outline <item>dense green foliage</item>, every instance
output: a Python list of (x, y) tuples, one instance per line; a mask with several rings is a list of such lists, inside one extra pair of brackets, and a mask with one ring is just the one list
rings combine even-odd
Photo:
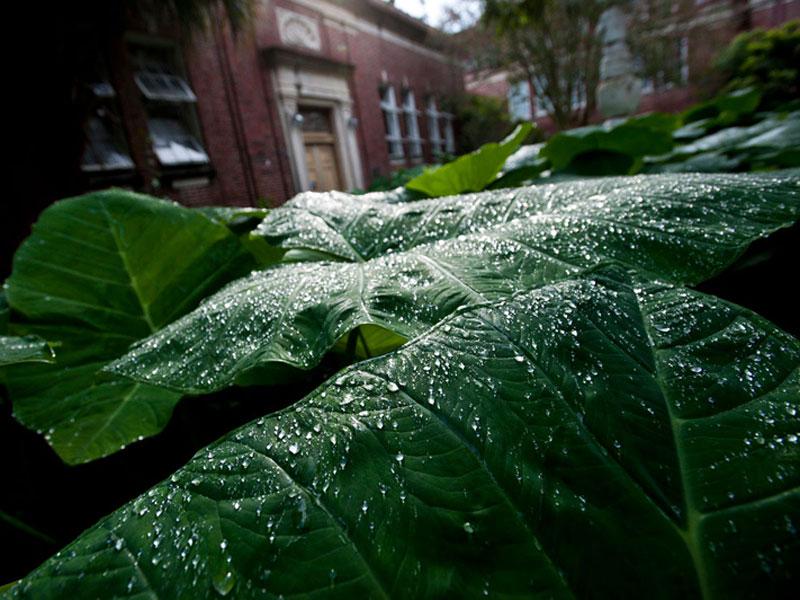
[[(190, 446), (194, 459), (104, 518), (14, 586), (0, 588), (2, 598), (141, 597), (552, 597), (688, 597), (775, 596), (790, 585), (799, 556), (797, 504), (800, 490), (800, 341), (750, 310), (691, 288), (722, 274), (735, 282), (745, 264), (769, 259), (765, 238), (800, 222), (800, 170), (775, 170), (798, 164), (798, 112), (758, 112), (761, 94), (739, 89), (677, 116), (649, 115), (559, 134), (544, 145), (520, 147), (531, 126), (407, 182), (408, 188), (362, 194), (304, 193), (276, 209), (190, 208), (117, 189), (64, 200), (47, 209), (17, 252), (0, 301), (0, 378), (18, 422), (39, 434), (70, 465), (114, 460), (153, 440), (175, 435), (168, 427), (174, 408), (215, 398), (222, 411), (252, 402), (258, 407), (208, 447)], [(580, 179), (583, 173), (766, 169), (761, 173), (666, 173)], [(48, 538), (0, 509), (0, 518), (30, 535)]]
[[(522, 147), (509, 157), (497, 177), (486, 184), (485, 189), (499, 189), (539, 182), (558, 181), (576, 177), (668, 172), (741, 172), (795, 167), (800, 165), (800, 111), (790, 104), (780, 110), (762, 111), (763, 97), (761, 92), (751, 87), (732, 91), (693, 106), (680, 115), (652, 113), (559, 132), (543, 144)], [(428, 174), (432, 196), (436, 185), (447, 187), (447, 181), (435, 182), (433, 173)]]
[[(383, 357), (356, 363), (294, 407), (240, 429), (200, 454), (183, 470), (103, 521), (9, 592), (14, 597), (147, 595), (184, 596), (321, 593), (348, 596), (524, 595), (609, 595), (658, 587), (670, 595), (721, 597), (743, 586), (777, 590), (789, 576), (794, 536), (788, 511), (799, 479), (795, 412), (800, 385), (800, 347), (795, 339), (744, 309), (679, 287), (706, 279), (733, 262), (753, 240), (800, 219), (800, 173), (610, 178), (412, 202), (382, 202), (376, 195), (306, 194), (269, 213), (249, 237), (273, 248), (277, 264), (257, 269), (214, 294), (213, 289), (257, 265), (228, 226), (249, 215), (192, 210), (124, 192), (101, 193), (58, 203), (43, 215), (32, 238), (20, 249), (7, 288), (12, 332), (37, 332), (56, 346), (56, 362), (5, 367), (17, 419), (41, 430), (64, 459), (76, 462), (102, 456), (162, 428), (178, 398), (241, 383), (257, 386), (317, 365), (325, 353), (338, 351), (351, 361), (389, 352)], [(576, 553), (578, 538), (603, 551)]]
[(5, 287), (8, 302), (20, 317), (9, 325), (15, 335), (35, 335), (58, 344), (55, 363), (47, 365), (21, 365), (7, 370), (6, 385), (14, 401), (14, 415), (25, 425), (42, 432), (66, 462), (77, 463), (95, 459), (162, 429), (180, 396), (168, 390), (97, 374), (104, 364), (124, 353), (131, 343), (149, 335), (192, 308), (206, 294), (255, 266), (255, 262), (226, 226), (211, 221), (198, 212), (151, 198), (118, 191), (94, 194), (60, 202), (44, 212), (32, 235), (15, 255), (14, 270)]
[(589, 126), (561, 132), (552, 137), (542, 148), (540, 155), (549, 160), (554, 170), (571, 172), (582, 175), (632, 174), (638, 171), (641, 165), (641, 157), (652, 154), (662, 154), (671, 150), (673, 145), (672, 132), (676, 127), (677, 119), (671, 115), (656, 113), (622, 120), (613, 120), (600, 125)]
[[(555, 597), (635, 595), (654, 586), (667, 596), (699, 595), (724, 597), (758, 583), (763, 594), (791, 575), (790, 556), (796, 536), (784, 520), (795, 493), (784, 482), (798, 478), (794, 436), (800, 344), (749, 312), (698, 294), (659, 284), (638, 284), (612, 271), (527, 292), (457, 314), (393, 355), (352, 367), (290, 410), (245, 427), (207, 449), (173, 477), (103, 521), (15, 589), (17, 598), (68, 595), (202, 597), (235, 591), (237, 596), (322, 594), (346, 597), (437, 597), (441, 595), (519, 597), (540, 593)], [(749, 368), (758, 369), (751, 384), (709, 394), (709, 385)], [(581, 553), (576, 545), (591, 545), (592, 555)]]
[(373, 192), (390, 191), (404, 185), (422, 173), (424, 169), (423, 164), (405, 169), (401, 169), (393, 172), (386, 176), (380, 176), (373, 179), (366, 192)]
[(457, 145), (462, 151), (469, 152), (476, 150), (484, 144), (497, 141), (503, 138), (513, 126), (509, 116), (505, 99), (470, 94), (456, 99), (452, 104), (452, 111), (459, 125), (457, 135)]
[(533, 129), (531, 123), (521, 123), (508, 136), (498, 143), (491, 142), (483, 145), (477, 150), (459, 157), (453, 161), (440, 166), (428, 169), (404, 185), (408, 189), (432, 197), (445, 196), (482, 190), (494, 181), (507, 159), (522, 145)]
[(752, 87), (762, 90), (764, 95), (764, 108), (774, 109), (789, 101), (796, 101), (800, 96), (800, 20), (794, 20), (776, 28), (768, 30), (757, 29), (738, 35), (718, 58), (716, 66), (722, 70), (728, 79), (727, 88), (731, 90)]

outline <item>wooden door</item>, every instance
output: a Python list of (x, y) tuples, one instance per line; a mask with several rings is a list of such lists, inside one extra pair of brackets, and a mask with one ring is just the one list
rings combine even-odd
[(336, 148), (336, 139), (332, 127), (329, 109), (317, 108), (301, 108), (300, 113), (303, 117), (303, 134), (306, 164), (310, 189), (317, 191), (342, 190), (342, 186)]

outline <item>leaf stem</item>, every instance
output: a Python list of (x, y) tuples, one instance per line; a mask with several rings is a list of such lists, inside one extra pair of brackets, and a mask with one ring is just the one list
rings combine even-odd
[(13, 527), (39, 540), (51, 545), (57, 545), (56, 540), (48, 535), (29, 525), (17, 518), (1, 510), (0, 511), (0, 520), (4, 521)]

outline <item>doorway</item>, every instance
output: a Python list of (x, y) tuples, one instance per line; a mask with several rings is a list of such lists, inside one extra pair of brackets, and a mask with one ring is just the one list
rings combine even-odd
[(337, 143), (331, 116), (331, 108), (315, 107), (299, 107), (299, 113), (303, 116), (302, 127), (302, 132), (308, 178), (309, 189), (317, 191), (343, 190), (342, 181), (337, 154)]

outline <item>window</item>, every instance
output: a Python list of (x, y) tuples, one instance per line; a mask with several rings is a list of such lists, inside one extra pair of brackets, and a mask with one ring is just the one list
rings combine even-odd
[(430, 96), (428, 100), (427, 105), (427, 119), (429, 138), (433, 155), (436, 156), (443, 152), (443, 141), (440, 126), (440, 114), (437, 107), (437, 103), (435, 97)]
[(680, 70), (680, 81), (681, 85), (687, 85), (689, 81), (689, 38), (685, 36), (678, 41), (679, 47), (678, 49)]
[(90, 114), (84, 126), (86, 139), (80, 168), (86, 173), (116, 173), (134, 170), (134, 165), (127, 147), (121, 120), (117, 111), (115, 89), (109, 81), (105, 64), (100, 62), (84, 76), (85, 88), (91, 99)]
[(453, 127), (453, 115), (449, 113), (440, 113), (444, 121), (445, 143), (445, 149), (450, 154), (455, 154), (455, 141)]
[(534, 114), (536, 118), (546, 117), (552, 112), (553, 108), (552, 104), (548, 98), (545, 95), (544, 91), (547, 85), (547, 79), (542, 76), (533, 76), (533, 83), (535, 94), (533, 103), (534, 107)]
[(585, 86), (582, 81), (578, 80), (578, 81), (573, 82), (573, 86), (570, 99), (571, 103), (571, 107), (573, 111), (585, 108), (586, 104), (586, 91)]
[(409, 156), (413, 158), (417, 158), (422, 156), (422, 148), (418, 120), (418, 112), (416, 108), (414, 93), (410, 90), (405, 90), (403, 100), (403, 110), (405, 117), (406, 130), (408, 136)]
[(165, 166), (200, 164), (208, 163), (209, 159), (203, 148), (192, 134), (186, 128), (179, 118), (149, 118), (148, 122), (149, 130), (155, 152), (160, 163)]
[(173, 73), (164, 64), (144, 64), (141, 70), (135, 74), (135, 81), (143, 94), (148, 100), (171, 102), (196, 102), (196, 97), (186, 81)]
[(134, 46), (131, 51), (136, 70), (134, 77), (137, 85), (142, 94), (148, 118), (148, 128), (154, 151), (158, 160), (162, 167), (188, 167), (209, 164), (209, 158), (200, 140), (199, 131), (195, 107), (197, 98), (185, 78), (180, 74), (174, 50), (168, 47)]
[(397, 105), (395, 93), (393, 86), (389, 85), (384, 88), (381, 97), (381, 108), (383, 112), (386, 134), (387, 147), (390, 159), (401, 159), (404, 155), (401, 130), (400, 129), (399, 109)]
[(511, 85), (507, 94), (509, 115), (513, 121), (528, 121), (532, 119), (532, 113), (530, 87), (527, 80), (522, 80)]
[(87, 140), (82, 159), (81, 167), (83, 171), (90, 172), (132, 170), (134, 165), (124, 145), (124, 141), (120, 138), (118, 124), (107, 111), (99, 109), (94, 116), (89, 117), (86, 127)]

